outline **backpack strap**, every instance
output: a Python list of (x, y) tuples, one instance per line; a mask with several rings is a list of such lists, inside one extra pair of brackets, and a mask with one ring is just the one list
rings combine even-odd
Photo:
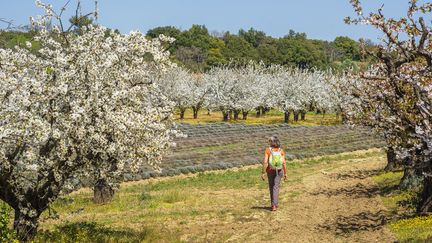
[[(279, 146), (278, 151), (275, 152), (281, 152), (282, 150)], [(270, 146), (270, 151), (273, 152), (273, 150)]]
[(269, 147), (269, 150), (270, 154), (269, 152), (268, 163), (268, 167), (269, 165), (271, 169), (271, 162), (273, 155), (272, 147)]

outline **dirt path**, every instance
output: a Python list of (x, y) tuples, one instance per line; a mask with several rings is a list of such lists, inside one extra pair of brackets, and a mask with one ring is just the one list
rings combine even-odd
[(268, 241), (273, 242), (392, 242), (396, 240), (385, 226), (385, 209), (382, 205), (377, 187), (370, 177), (386, 164), (382, 156), (359, 159), (353, 159), (314, 166), (301, 178), (283, 185), (281, 190), (280, 209), (276, 212), (271, 212), (265, 207), (268, 203), (268, 195), (267, 190), (224, 190), (208, 192), (202, 192), (203, 196), (212, 193), (209, 197), (214, 200), (208, 205), (208, 211), (213, 207), (226, 207), (227, 213), (223, 218), (210, 214), (205, 217), (199, 217), (183, 226), (177, 226), (182, 235), (182, 239), (187, 241), (256, 242)]

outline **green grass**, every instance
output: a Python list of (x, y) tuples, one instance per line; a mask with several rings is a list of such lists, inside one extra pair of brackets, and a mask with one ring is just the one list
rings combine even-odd
[(390, 191), (388, 190), (392, 188), (397, 188), (401, 179), (403, 175), (403, 172), (389, 172), (385, 173), (381, 173), (372, 177), (372, 178), (379, 186), (381, 191), (388, 192), (383, 195), (382, 200), (385, 207), (395, 215), (400, 209), (399, 202), (406, 201), (410, 200), (412, 196), (409, 192), (396, 190)]
[(13, 209), (8, 205), (2, 201), (0, 199), (0, 242), (14, 242), (15, 238), (16, 238), (15, 233), (12, 229), (12, 224), (13, 220), (12, 215), (13, 217)]
[(288, 198), (293, 199), (294, 199), (301, 195), (301, 192), (293, 191), (291, 192), (289, 192), (287, 196)]
[(407, 219), (403, 219), (390, 223), (390, 227), (397, 237), (399, 241), (404, 242), (432, 242), (432, 216), (425, 216), (423, 217), (416, 217)]
[[(192, 177), (183, 179), (178, 179), (165, 181), (161, 182), (151, 183), (145, 186), (146, 190), (154, 191), (158, 191), (172, 189), (178, 190), (186, 188), (206, 189), (212, 188), (235, 189), (240, 189), (253, 187), (258, 186), (263, 189), (263, 185), (257, 181), (257, 177), (260, 173), (260, 169), (253, 168), (239, 171), (227, 171), (220, 173), (213, 172), (207, 173), (199, 173), (196, 177)], [(133, 188), (129, 188), (129, 190), (134, 190)]]
[[(246, 170), (234, 171), (225, 171), (221, 173), (198, 173), (197, 177), (192, 177), (184, 179), (176, 179), (167, 181), (152, 183), (145, 186), (145, 190), (152, 191), (156, 191), (172, 189), (178, 190), (184, 188), (197, 188), (201, 189), (206, 188), (244, 189), (258, 186), (259, 190), (267, 186), (257, 181), (257, 177), (262, 169), (260, 168), (251, 168)], [(287, 162), (287, 170), (293, 172), (297, 169), (306, 169), (309, 167), (320, 164), (327, 164), (339, 161), (354, 159), (360, 159), (382, 155), (382, 151), (378, 150), (373, 151), (357, 154), (350, 153), (324, 156), (317, 158), (291, 161)], [(132, 187), (125, 190), (136, 190)]]
[(145, 228), (138, 231), (127, 229), (115, 229), (92, 222), (78, 222), (74, 223), (68, 223), (61, 226), (57, 226), (54, 230), (39, 233), (34, 242), (90, 242), (153, 242), (156, 240), (160, 241), (181, 242), (173, 238), (171, 238), (169, 234), (162, 236), (160, 232), (156, 229), (151, 229)]
[(403, 172), (399, 171), (397, 172), (391, 172), (381, 173), (372, 177), (372, 178), (380, 187), (380, 188), (396, 186), (398, 185), (403, 175)]
[[(415, 204), (417, 192), (416, 190), (401, 190), (395, 189), (403, 175), (403, 172), (384, 172), (371, 178), (378, 184), (382, 193), (382, 201), (384, 205), (389, 211), (392, 216), (403, 215), (403, 214), (410, 215), (415, 215)], [(388, 225), (391, 230), (400, 242), (432, 242), (432, 216), (417, 216), (403, 219), (396, 219), (390, 222)]]
[(359, 154), (351, 153), (345, 153), (333, 155), (318, 157), (320, 158), (314, 158), (306, 159), (299, 161), (288, 162), (287, 165), (287, 169), (299, 168), (308, 166), (312, 166), (316, 164), (322, 164), (322, 163), (326, 164), (334, 162), (347, 160), (356, 159), (362, 159), (370, 157), (375, 157), (383, 155), (381, 150), (375, 150), (373, 151), (367, 152)]

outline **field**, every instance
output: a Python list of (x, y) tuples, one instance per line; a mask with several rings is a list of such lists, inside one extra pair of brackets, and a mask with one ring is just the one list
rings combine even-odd
[(132, 174), (126, 174), (125, 179), (132, 180), (147, 179), (151, 177), (164, 176), (193, 173), (211, 170), (217, 170), (258, 164), (262, 162), (264, 150), (268, 145), (268, 138), (272, 135), (278, 135), (281, 140), (283, 148), (287, 151), (287, 160), (305, 158), (358, 150), (379, 147), (384, 145), (383, 140), (373, 135), (367, 129), (359, 128), (351, 129), (342, 125), (334, 126), (291, 126), (286, 124), (260, 125), (216, 123), (192, 125), (187, 123), (180, 123), (177, 128), (188, 137), (177, 139), (175, 148), (167, 154), (161, 164), (162, 172), (158, 173), (150, 167), (144, 167), (140, 173)]
[[(242, 120), (241, 114), (238, 121), (230, 120), (229, 123), (240, 124), (280, 124), (284, 122), (284, 115), (282, 112), (272, 109), (263, 116), (257, 117), (255, 111), (250, 111), (246, 120)], [(305, 117), (304, 121), (300, 120), (296, 122), (293, 121), (293, 114), (291, 114), (289, 122), (292, 125), (312, 126), (319, 125), (334, 125), (341, 124), (341, 119), (336, 117), (334, 113), (322, 115), (324, 114), (317, 114), (313, 112), (308, 112)], [(174, 115), (175, 119), (179, 122), (183, 122), (193, 124), (197, 124), (216, 123), (221, 122), (223, 118), (221, 112), (214, 111), (209, 114), (207, 110), (203, 109), (199, 111), (197, 119), (193, 119), (193, 114), (192, 109), (187, 109), (183, 120), (179, 120), (179, 111)]]
[[(110, 204), (97, 205), (92, 202), (92, 191), (87, 187), (59, 199), (41, 217), (40, 231), (34, 242), (263, 242), (371, 242), (418, 241), (432, 239), (431, 217), (414, 217), (412, 205), (413, 193), (398, 190), (397, 185), (402, 172), (383, 173), (386, 162), (382, 139), (372, 135), (369, 130), (362, 128), (351, 129), (342, 125), (330, 126), (290, 126), (285, 124), (263, 125), (219, 123), (197, 124), (179, 123), (178, 128), (188, 137), (175, 139), (177, 146), (171, 150), (162, 163), (162, 174), (145, 167), (140, 173), (126, 175), (127, 182), (123, 183)], [(274, 133), (280, 137), (288, 158), (288, 181), (281, 183), (280, 208), (277, 212), (270, 212), (267, 183), (260, 179), (260, 165), (268, 137)]]
[[(420, 236), (412, 229), (419, 226), (409, 221), (399, 220), (385, 202), (390, 193), (381, 182), (383, 178), (389, 178), (380, 171), (385, 164), (385, 154), (379, 148), (292, 161), (288, 163), (288, 181), (282, 184), (280, 209), (276, 212), (269, 211), (269, 202), (266, 182), (259, 179), (260, 169), (256, 166), (250, 166), (239, 169), (194, 174), (124, 183), (111, 204), (95, 205), (91, 202), (92, 197), (91, 190), (83, 189), (59, 200), (54, 204), (51, 216), (47, 213), (43, 217), (41, 225), (43, 232), (38, 235), (37, 241), (102, 242), (133, 242), (137, 241), (152, 242), (258, 242), (262, 241), (307, 242), (390, 242), (409, 239), (417, 240), (431, 236), (430, 227), (423, 228)], [(407, 237), (398, 227), (409, 222), (413, 225)]]
[[(58, 5), (36, 0), (39, 15), (32, 17), (29, 5), (23, 8), (9, 4), (0, 16), (0, 219), (0, 242), (327, 242), (432, 242), (432, 28), (430, 18), (432, 2), (408, 1), (408, 10), (387, 17), (378, 6), (358, 0), (347, 0), (344, 8), (320, 1), (298, 4), (266, 3), (242, 5), (219, 1), (210, 5), (182, 2), (181, 9), (174, 4), (123, 4), (115, 6), (109, 0), (100, 8), (97, 0), (92, 7), (71, 1)], [(311, 34), (285, 28), (282, 23), (308, 24), (299, 17), (306, 17), (318, 30), (329, 28), (325, 9), (338, 9), (330, 16), (345, 26), (332, 25), (333, 37), (310, 28)], [(284, 173), (278, 204), (279, 182), (263, 171), (267, 162), (272, 167), (283, 165)], [(100, 9), (109, 10), (104, 19), (130, 19), (114, 26), (105, 26), (99, 23)], [(198, 12), (201, 21), (191, 26), (181, 18), (171, 22), (172, 10), (193, 19)], [(345, 33), (346, 25), (371, 25), (375, 32)], [(147, 23), (167, 22), (162, 26), (130, 30), (136, 20)], [(231, 24), (230, 31), (208, 29), (221, 17), (226, 18), (222, 25)], [(262, 13), (297, 19), (270, 23)], [(263, 157), (268, 146), (279, 147), (279, 140), (285, 154), (271, 152), (271, 156)], [(209, 10), (224, 8), (224, 14), (211, 15)], [(158, 14), (142, 15), (140, 9), (149, 9)], [(30, 23), (13, 21), (28, 18)], [(311, 15), (297, 16), (318, 9)], [(264, 32), (272, 24), (272, 33)]]

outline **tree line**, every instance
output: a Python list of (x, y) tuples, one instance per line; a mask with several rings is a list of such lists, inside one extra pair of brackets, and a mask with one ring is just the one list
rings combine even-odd
[[(147, 31), (146, 36), (150, 38), (156, 38), (161, 34), (174, 38), (175, 42), (166, 47), (171, 53), (171, 60), (195, 72), (204, 72), (216, 66), (225, 65), (229, 63), (239, 63), (244, 64), (252, 60), (257, 62), (302, 68), (310, 68), (343, 70), (349, 68), (363, 68), (370, 59), (366, 56), (362, 55), (359, 41), (354, 40), (348, 37), (340, 36), (331, 41), (309, 39), (306, 34), (290, 30), (284, 37), (276, 38), (268, 35), (263, 31), (252, 28), (248, 30), (240, 29), (237, 33), (209, 31), (204, 25), (195, 24), (185, 31), (172, 26), (157, 27)], [(32, 41), (34, 50), (40, 48), (39, 44), (33, 41), (34, 31), (8, 31), (2, 30), (0, 34), (0, 48), (12, 48), (16, 46), (24, 46), (27, 41)], [(90, 17), (73, 17), (68, 21), (78, 27), (94, 23)], [(366, 39), (365, 43), (368, 49), (374, 49), (374, 44)]]
[[(253, 28), (246, 30), (240, 29), (236, 34), (228, 32), (211, 32), (203, 25), (194, 25), (185, 31), (172, 26), (168, 26), (158, 27), (151, 29), (146, 33), (148, 37), (154, 38), (161, 34), (175, 38), (174, 44), (168, 48), (172, 52), (174, 61), (182, 64), (189, 69), (195, 71), (205, 71), (212, 67), (226, 64), (230, 62), (241, 63), (246, 63), (252, 60), (258, 62), (262, 61), (266, 64), (274, 64), (304, 68), (314, 68), (325, 69), (330, 67), (334, 69), (341, 69), (361, 65), (367, 58), (362, 55), (360, 49), (360, 42), (347, 37), (340, 36), (331, 41), (309, 39), (305, 33), (296, 32), (292, 29), (284, 36), (280, 38), (276, 38), (268, 35), (263, 31), (257, 30)], [(369, 48), (373, 48), (374, 44), (370, 41), (365, 41)]]

